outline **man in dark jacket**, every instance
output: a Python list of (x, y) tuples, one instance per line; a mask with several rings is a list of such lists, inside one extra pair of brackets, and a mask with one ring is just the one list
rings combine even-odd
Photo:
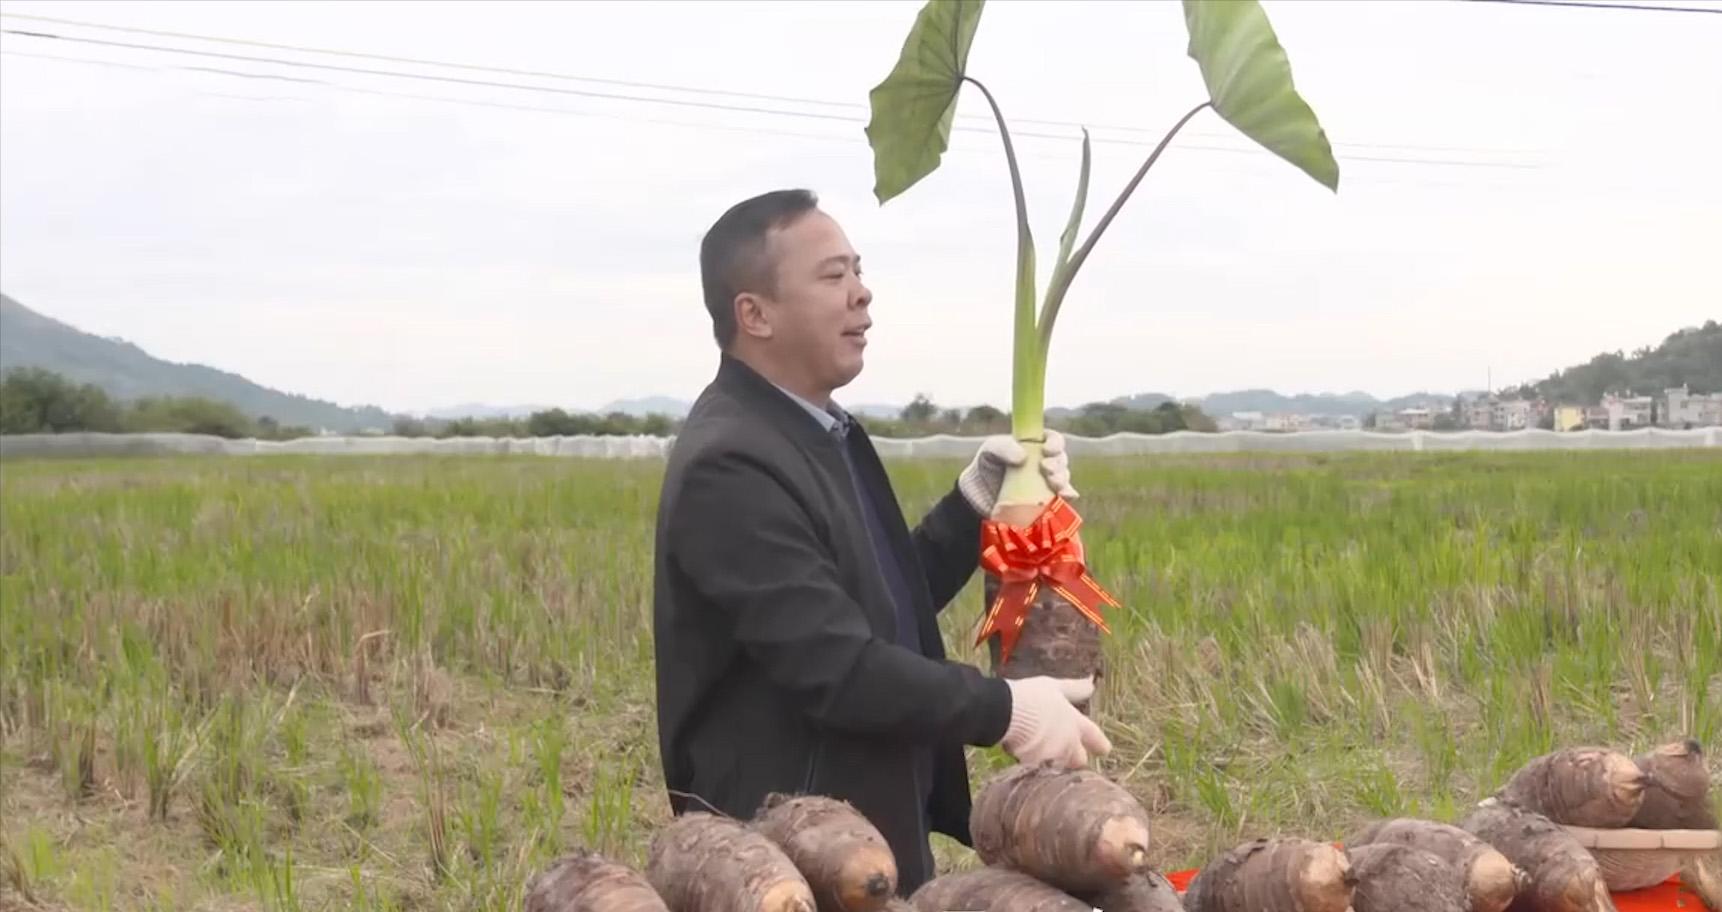
[[(718, 373), (693, 406), (669, 456), (657, 521), (654, 626), (661, 759), (673, 811), (710, 810), (748, 819), (771, 792), (822, 794), (849, 801), (879, 828), (896, 856), (904, 896), (934, 875), (929, 835), (937, 831), (969, 845), (970, 788), (964, 745), (999, 745), (1021, 762), (1080, 766), (1111, 748), (1105, 735), (1072, 704), (1090, 697), (1093, 680), (1000, 679), (946, 658), (936, 617), (978, 567), (981, 518), (991, 513), (1005, 469), (1025, 456), (1009, 436), (989, 438), (950, 489), (911, 532), (869, 437), (830, 398), (860, 372), (872, 296), (860, 279), (859, 260), (840, 228), (805, 191), (780, 191), (738, 203), (709, 230), (700, 250), (704, 291), (720, 352)], [(1049, 432), (1043, 470), (1053, 490), (1072, 498), (1062, 438)]]

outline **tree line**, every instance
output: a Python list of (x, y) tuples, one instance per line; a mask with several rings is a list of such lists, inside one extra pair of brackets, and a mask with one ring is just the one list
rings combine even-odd
[[(1117, 433), (1160, 434), (1184, 430), (1210, 432), (1217, 431), (1216, 423), (1197, 406), (1186, 403), (1164, 402), (1152, 409), (1134, 409), (1114, 402), (1090, 402), (1070, 412), (1060, 411), (1047, 415), (1045, 425), (1066, 434), (1088, 437), (1102, 437)], [(919, 395), (894, 418), (866, 417), (859, 419), (871, 435), (885, 437), (912, 437), (942, 434), (961, 436), (980, 436), (1010, 432), (1010, 415), (990, 405), (979, 405), (968, 409), (942, 408), (924, 395)]]
[[(189, 433), (239, 439), (285, 440), (318, 435), (318, 429), (297, 425), (284, 425), (270, 416), (250, 416), (231, 403), (199, 396), (153, 396), (127, 400), (116, 399), (95, 383), (77, 383), (56, 372), (36, 367), (11, 368), (0, 381), (0, 434), (92, 432), (121, 433)], [(593, 435), (669, 435), (680, 423), (665, 415), (635, 416), (619, 413), (604, 415), (571, 414), (559, 408), (537, 412), (524, 419), (470, 417), (451, 419), (396, 418), (391, 428), (372, 431), (410, 437), (515, 437)]]
[(267, 416), (252, 418), (232, 404), (204, 397), (151, 396), (119, 401), (95, 384), (74, 382), (57, 373), (40, 367), (11, 368), (0, 381), (0, 434), (88, 432), (125, 433), (188, 433), (223, 437), (282, 440), (314, 434), (310, 428), (285, 426)]
[(403, 437), (507, 437), (514, 438), (568, 436), (669, 436), (679, 431), (680, 421), (664, 414), (638, 416), (620, 412), (604, 414), (572, 413), (560, 408), (535, 411), (524, 418), (508, 417), (465, 417), (449, 419), (402, 418), (395, 419), (389, 433)]
[[(282, 424), (269, 416), (250, 416), (231, 403), (197, 396), (156, 396), (120, 401), (95, 384), (74, 382), (55, 372), (39, 368), (15, 368), (0, 381), (0, 434), (88, 432), (202, 434), (234, 439), (284, 440), (318, 435), (317, 429)], [(407, 437), (527, 437), (637, 435), (670, 436), (680, 432), (681, 419), (662, 414), (635, 415), (619, 412), (592, 414), (553, 408), (522, 417), (396, 418), (391, 427), (371, 432)], [(1119, 403), (1094, 403), (1047, 417), (1046, 426), (1074, 436), (1101, 437), (1120, 432), (1156, 434), (1182, 430), (1215, 431), (1214, 422), (1195, 405), (1166, 402), (1151, 410), (1131, 409)], [(1010, 432), (1010, 415), (987, 404), (965, 409), (941, 407), (921, 394), (895, 416), (857, 416), (873, 436), (901, 438), (933, 435), (980, 436)]]
[[(669, 436), (679, 433), (682, 420), (661, 414), (639, 416), (618, 412), (601, 415), (550, 409), (519, 418), (398, 419), (390, 432), (405, 437), (448, 436), (531, 437), (589, 435), (632, 435)], [(1158, 434), (1181, 430), (1216, 431), (1215, 423), (1196, 406), (1166, 402), (1151, 410), (1130, 409), (1115, 403), (1090, 403), (1071, 413), (1047, 418), (1048, 427), (1078, 436), (1101, 437), (1120, 432)], [(1010, 414), (985, 404), (965, 409), (940, 407), (922, 394), (893, 416), (856, 415), (871, 436), (901, 439), (934, 435), (975, 436), (1010, 433)]]

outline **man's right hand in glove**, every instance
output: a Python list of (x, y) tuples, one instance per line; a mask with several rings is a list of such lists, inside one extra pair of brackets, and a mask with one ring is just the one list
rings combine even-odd
[(1110, 751), (1111, 744), (1099, 727), (1075, 707), (1075, 703), (1089, 700), (1094, 690), (1093, 678), (1062, 679), (1041, 676), (1008, 680), (1013, 702), (1010, 726), (999, 746), (1022, 763), (1031, 764), (1053, 761), (1070, 769), (1086, 766), (1090, 753), (1104, 755)]

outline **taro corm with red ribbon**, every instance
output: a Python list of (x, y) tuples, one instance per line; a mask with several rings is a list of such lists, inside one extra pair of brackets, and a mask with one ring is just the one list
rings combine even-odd
[(1024, 626), (1044, 589), (1053, 592), (1102, 632), (1110, 632), (1101, 611), (1101, 606), (1123, 607), (1088, 574), (1079, 533), (1081, 518), (1065, 499), (1055, 496), (1029, 525), (1024, 526), (993, 519), (982, 521), (981, 567), (998, 581), (977, 639), (977, 644), (996, 634), (999, 638), (998, 665), (1008, 666)]

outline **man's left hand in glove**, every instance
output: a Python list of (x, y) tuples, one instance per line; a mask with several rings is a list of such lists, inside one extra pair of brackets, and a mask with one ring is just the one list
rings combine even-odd
[[(958, 486), (967, 501), (984, 517), (992, 515), (1007, 468), (1023, 465), (1028, 456), (1021, 443), (1009, 435), (994, 435), (986, 438), (971, 461), (959, 475)], [(1041, 472), (1051, 490), (1066, 500), (1075, 500), (1079, 495), (1070, 482), (1069, 460), (1062, 434), (1047, 429), (1042, 447)]]

